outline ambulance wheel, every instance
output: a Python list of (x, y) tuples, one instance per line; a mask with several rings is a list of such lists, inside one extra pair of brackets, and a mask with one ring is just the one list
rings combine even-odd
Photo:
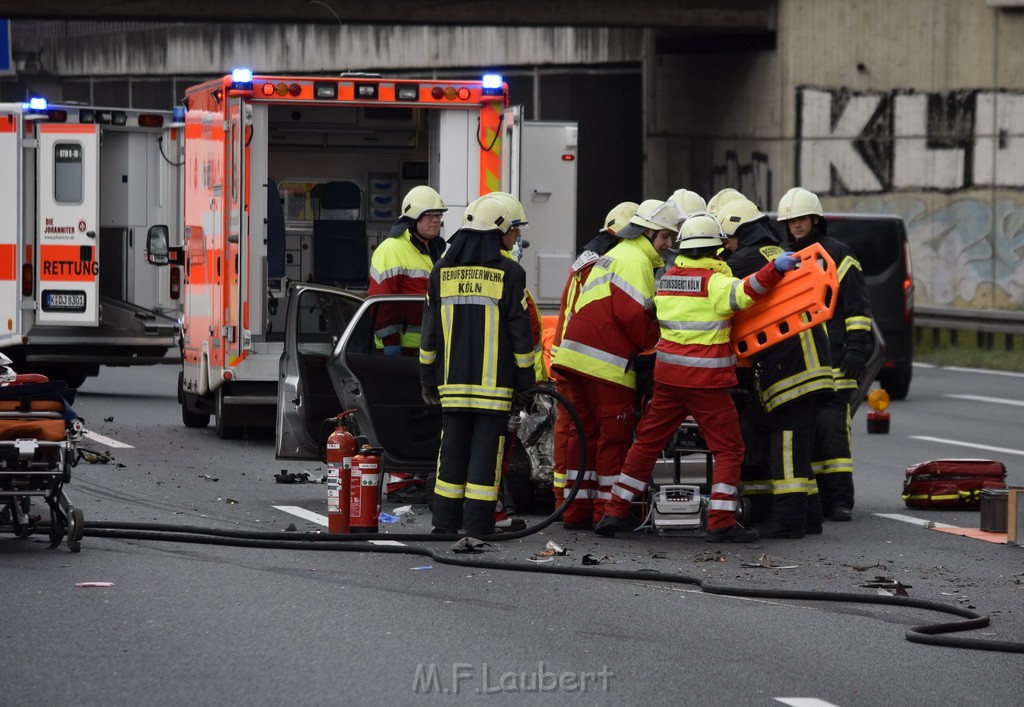
[(738, 501), (738, 505), (736, 517), (737, 517), (737, 522), (741, 524), (748, 524), (748, 521), (751, 521), (752, 512), (750, 499), (745, 497), (740, 497)]
[(197, 413), (191, 412), (188, 408), (186, 397), (183, 387), (183, 372), (179, 372), (178, 377), (178, 399), (181, 406), (181, 411), (182, 421), (185, 427), (190, 428), (204, 428), (209, 424), (210, 418), (210, 414)]
[(223, 400), (225, 391), (223, 386), (218, 389), (216, 394), (215, 415), (215, 429), (219, 438), (229, 440), (240, 439), (244, 432), (244, 427), (234, 426), (227, 425), (225, 421), (225, 413)]

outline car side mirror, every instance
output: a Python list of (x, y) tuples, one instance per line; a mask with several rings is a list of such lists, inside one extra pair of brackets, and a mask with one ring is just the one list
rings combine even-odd
[(165, 225), (155, 225), (150, 227), (147, 234), (146, 251), (146, 259), (148, 263), (159, 266), (163, 266), (169, 264), (169, 254), (170, 250), (169, 241), (169, 228)]

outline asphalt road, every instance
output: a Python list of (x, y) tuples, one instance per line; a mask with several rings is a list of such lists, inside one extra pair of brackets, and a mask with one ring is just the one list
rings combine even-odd
[[(498, 703), (614, 704), (985, 705), (1019, 703), (1022, 655), (914, 644), (904, 638), (910, 627), (957, 620), (947, 614), (905, 607), (829, 601), (741, 598), (700, 592), (697, 582), (731, 587), (878, 594), (863, 585), (878, 577), (900, 581), (911, 598), (970, 608), (991, 616), (991, 626), (958, 636), (1024, 642), (1024, 550), (924, 528), (911, 519), (977, 529), (979, 512), (908, 511), (899, 496), (905, 467), (936, 458), (979, 457), (1004, 461), (1011, 484), (1024, 485), (1022, 426), (1024, 376), (918, 367), (909, 399), (894, 404), (889, 435), (867, 435), (863, 409), (854, 421), (857, 504), (852, 524), (827, 523), (823, 535), (734, 546), (710, 545), (699, 539), (644, 535), (612, 540), (551, 526), (535, 535), (494, 545), (475, 557), (535, 569), (579, 566), (585, 553), (604, 559), (599, 569), (670, 573), (680, 580), (598, 578), (456, 567), (414, 554), (259, 549), (85, 537), (81, 554), (49, 549), (44, 536), (0, 536), (0, 593), (4, 608), (0, 704), (116, 705), (432, 704), (457, 699)], [(182, 524), (250, 530), (321, 530), (317, 524), (273, 507), (286, 506), (326, 513), (326, 486), (319, 484), (278, 484), (273, 476), (283, 470), (323, 475), (321, 464), (274, 461), (272, 439), (219, 440), (211, 429), (186, 429), (180, 425), (173, 367), (108, 369), (84, 385), (75, 408), (101, 440), (87, 439), (82, 446), (114, 455), (110, 464), (79, 464), (67, 491), (88, 520)], [(425, 507), (411, 522), (382, 526), (391, 536), (430, 530)], [(531, 562), (551, 539), (569, 551), (544, 565)], [(455, 560), (447, 542), (419, 543)], [(765, 554), (786, 568), (751, 567)], [(112, 582), (110, 588), (78, 588), (80, 582)]]

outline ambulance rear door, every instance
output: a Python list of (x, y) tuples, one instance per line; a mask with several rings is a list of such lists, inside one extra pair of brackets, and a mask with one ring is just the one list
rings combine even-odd
[(0, 112), (0, 163), (6, 166), (0, 176), (0, 212), (5, 216), (0, 222), (0, 347), (7, 346), (20, 338), (19, 278), (20, 264), (19, 257), (23, 255), (19, 247), (19, 232), (23, 225), (19, 200), (22, 169), (18, 135), (22, 115), (10, 109)]
[(99, 324), (99, 264), (98, 231), (99, 126), (92, 124), (58, 124), (38, 123), (38, 201), (37, 276), (38, 308), (36, 319), (40, 324), (94, 326)]

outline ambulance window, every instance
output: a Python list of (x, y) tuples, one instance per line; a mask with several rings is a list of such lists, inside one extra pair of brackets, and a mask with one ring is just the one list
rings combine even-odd
[(83, 178), (84, 174), (82, 156), (83, 148), (81, 143), (59, 142), (54, 144), (54, 200), (58, 203), (64, 203), (77, 204), (83, 202)]

